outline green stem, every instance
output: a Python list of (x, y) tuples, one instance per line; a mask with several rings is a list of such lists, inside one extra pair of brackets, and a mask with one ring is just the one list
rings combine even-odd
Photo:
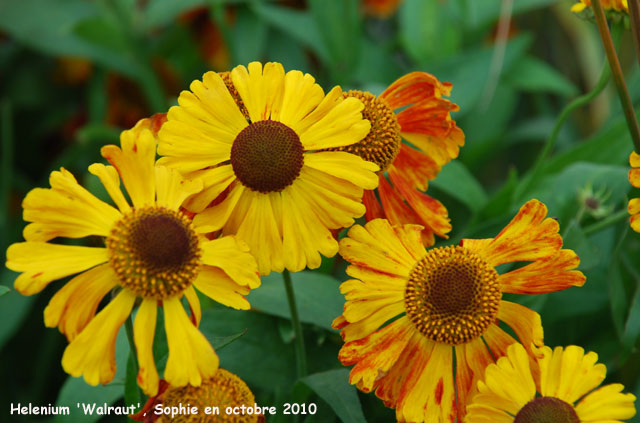
[(622, 71), (611, 36), (604, 11), (600, 0), (592, 0), (592, 6), (605, 51), (614, 79), (623, 110), (627, 121), (627, 123), (636, 152), (640, 154), (640, 128), (637, 121), (635, 112), (626, 85)]
[(307, 372), (306, 355), (302, 328), (301, 321), (300, 321), (296, 304), (295, 296), (289, 271), (285, 269), (282, 273), (287, 296), (291, 315), (291, 321), (293, 326), (295, 338), (296, 363), (298, 379), (306, 376)]
[[(134, 371), (137, 376), (139, 369), (139, 365), (135, 343), (133, 333), (133, 327), (132, 318), (130, 314), (124, 324), (127, 338), (129, 345), (130, 349), (130, 353), (133, 359), (134, 367)], [(143, 400), (144, 396), (139, 386), (137, 386), (139, 397)]]
[(616, 213), (611, 215), (606, 218), (587, 227), (584, 230), (585, 235), (590, 235), (596, 233), (625, 219), (625, 218), (629, 219), (629, 215), (627, 209), (625, 208)]
[(587, 104), (593, 100), (597, 95), (601, 93), (608, 83), (610, 78), (610, 72), (608, 67), (605, 62), (602, 69), (599, 81), (591, 91), (583, 95), (578, 97), (571, 102), (563, 109), (558, 117), (550, 135), (547, 139), (533, 167), (528, 179), (518, 191), (516, 197), (519, 199), (521, 195), (529, 191), (533, 183), (539, 179), (543, 169), (543, 165), (545, 161), (554, 149), (559, 133), (564, 123), (574, 110)]
[(631, 0), (628, 2), (630, 21), (634, 41), (634, 45), (636, 52), (636, 57), (640, 64), (640, 5), (638, 0)]

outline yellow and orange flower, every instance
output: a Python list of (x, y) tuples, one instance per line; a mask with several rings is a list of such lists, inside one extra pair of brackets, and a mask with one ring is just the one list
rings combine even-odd
[(384, 19), (388, 18), (394, 14), (399, 7), (403, 0), (363, 0), (362, 4), (364, 8), (365, 13), (369, 15)]
[(577, 346), (557, 347), (553, 350), (545, 346), (536, 351), (537, 359), (532, 367), (529, 356), (521, 344), (513, 344), (507, 348), (506, 356), (502, 357), (487, 367), (484, 379), (478, 382), (478, 391), (467, 408), (466, 423), (500, 423), (533, 422), (576, 423), (584, 422), (603, 423), (619, 423), (634, 416), (636, 412), (634, 404), (635, 396), (631, 394), (623, 394), (624, 385), (618, 384), (611, 384), (599, 387), (606, 377), (606, 368), (604, 364), (597, 364), (598, 356), (593, 352), (585, 353), (583, 348)]
[[(63, 355), (62, 366), (71, 376), (83, 376), (89, 385), (106, 384), (113, 379), (115, 371), (115, 341), (117, 333), (136, 303), (140, 303), (134, 324), (134, 337), (139, 363), (138, 383), (147, 394), (154, 395), (158, 386), (158, 375), (153, 356), (153, 344), (158, 306), (162, 307), (169, 351), (164, 377), (175, 386), (199, 385), (203, 379), (212, 375), (218, 367), (218, 357), (204, 335), (197, 329), (201, 317), (200, 304), (194, 287), (218, 302), (239, 309), (251, 308), (244, 296), (260, 284), (256, 263), (245, 243), (232, 237), (226, 237), (211, 241), (197, 234), (197, 227), (179, 210), (184, 199), (202, 190), (202, 181), (186, 181), (175, 171), (155, 164), (156, 142), (153, 131), (163, 122), (161, 117), (141, 121), (134, 129), (121, 133), (121, 147), (109, 145), (102, 148), (102, 155), (113, 165), (93, 164), (88, 170), (98, 177), (117, 208), (97, 198), (78, 184), (72, 174), (63, 168), (50, 174), (51, 189), (34, 188), (24, 199), (24, 219), (31, 223), (23, 230), (26, 242), (14, 243), (7, 251), (7, 267), (20, 273), (14, 284), (16, 290), (25, 295), (37, 294), (54, 280), (76, 275), (54, 295), (44, 312), (45, 326), (58, 328), (70, 342)], [(89, 247), (48, 242), (58, 238), (84, 238), (90, 236), (105, 237), (105, 247)], [(112, 291), (114, 295), (110, 302), (96, 314), (99, 304)], [(189, 318), (182, 304), (184, 296), (192, 313)], [(120, 188), (120, 180), (124, 185), (132, 204), (128, 202)]]
[[(629, 180), (632, 186), (640, 189), (640, 155), (632, 151), (629, 158), (629, 161), (632, 168), (629, 172)], [(640, 198), (634, 198), (629, 201), (628, 210), (631, 216), (630, 222), (631, 228), (635, 231), (640, 233)]]
[[(452, 87), (450, 83), (438, 81), (433, 75), (423, 72), (412, 72), (393, 82), (379, 97), (364, 91), (350, 91), (344, 96), (359, 98), (365, 105), (363, 116), (371, 122), (371, 130), (365, 139), (357, 143), (338, 149), (356, 154), (380, 166), (378, 192), (379, 202), (374, 191), (365, 191), (363, 200), (367, 208), (366, 219), (386, 218), (393, 224), (419, 224), (424, 227), (423, 236), (425, 244), (431, 245), (435, 242), (434, 233), (444, 238), (451, 229), (447, 210), (440, 202), (421, 191), (427, 191), (428, 181), (436, 177), (442, 166), (458, 156), (459, 149), (464, 143), (464, 133), (450, 117), (450, 113), (459, 110), (458, 106), (443, 97), (449, 95)], [(416, 148), (402, 143), (403, 138)]]
[[(543, 345), (543, 332), (539, 314), (521, 305), (502, 299), (502, 293), (540, 294), (583, 285), (585, 276), (576, 269), (580, 261), (573, 251), (562, 248), (562, 239), (558, 232), (558, 224), (553, 218), (546, 218), (547, 208), (537, 200), (531, 200), (523, 206), (511, 222), (493, 239), (462, 240), (460, 245), (426, 250), (421, 240), (421, 227), (417, 225), (392, 226), (384, 219), (373, 220), (364, 226), (354, 225), (340, 244), (340, 254), (351, 263), (346, 272), (353, 278), (339, 287), (346, 298), (343, 314), (333, 321), (346, 343), (339, 352), (339, 359), (345, 365), (354, 365), (349, 380), (364, 392), (375, 391), (388, 407), (395, 408), (398, 422), (445, 422), (462, 421), (467, 400), (474, 393), (476, 381), (484, 374), (484, 368), (496, 358), (505, 355), (507, 346), (517, 341), (498, 325), (499, 320), (508, 325), (525, 345)], [(496, 266), (514, 262), (532, 262), (517, 269), (499, 275)]]
[[(245, 382), (238, 376), (220, 367), (214, 375), (204, 380), (200, 386), (196, 387), (192, 386), (176, 387), (161, 379), (157, 395), (149, 399), (141, 411), (131, 417), (135, 420), (146, 423), (167, 423), (171, 422), (190, 423), (202, 422), (247, 423), (264, 423), (265, 419), (264, 415), (259, 412), (255, 413), (255, 397)], [(175, 417), (165, 414), (159, 414), (156, 407), (161, 406), (161, 408), (187, 406), (196, 407), (199, 413), (185, 413)], [(227, 413), (227, 407), (231, 407), (232, 414)], [(245, 412), (242, 411), (241, 406), (245, 406)], [(205, 412), (209, 407), (210, 413)], [(216, 411), (212, 410), (216, 406)]]
[(319, 267), (322, 255), (330, 257), (338, 252), (338, 244), (330, 230), (351, 226), (366, 211), (362, 201), (363, 189), (373, 189), (377, 186), (376, 165), (347, 152), (321, 151), (355, 143), (364, 138), (370, 129), (370, 123), (362, 118), (363, 103), (354, 98), (343, 98), (341, 87), (335, 87), (326, 95), (311, 75), (296, 71), (285, 72), (281, 64), (252, 62), (247, 68), (240, 66), (225, 74), (210, 72), (191, 84), (191, 91), (183, 91), (178, 99), (179, 105), (169, 109), (168, 120), (159, 133), (159, 163), (176, 169), (188, 178), (202, 178), (205, 190), (186, 201), (185, 207), (196, 214), (194, 221), (202, 231), (232, 234), (247, 242), (257, 259), (259, 270), (262, 275), (285, 269), (293, 271)]
[[(600, 0), (604, 10), (608, 10), (623, 11), (628, 13), (628, 0)], [(579, 0), (579, 2), (575, 4), (571, 7), (571, 12), (581, 12), (587, 8), (592, 6), (591, 0)]]

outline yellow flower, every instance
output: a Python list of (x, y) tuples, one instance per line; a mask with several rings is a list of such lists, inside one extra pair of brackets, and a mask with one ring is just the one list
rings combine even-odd
[[(440, 202), (423, 192), (427, 190), (428, 182), (436, 177), (442, 166), (458, 156), (459, 149), (464, 143), (464, 133), (450, 117), (450, 113), (459, 110), (458, 106), (443, 97), (449, 95), (452, 85), (438, 81), (433, 75), (423, 72), (413, 72), (395, 80), (379, 97), (364, 91), (350, 91), (344, 96), (360, 98), (365, 105), (363, 116), (371, 122), (372, 128), (366, 138), (359, 142), (339, 149), (358, 155), (366, 160), (376, 163), (381, 169), (379, 173), (378, 199), (373, 191), (366, 190), (363, 199), (366, 209), (366, 219), (387, 218), (393, 225), (418, 224), (424, 227), (422, 235), (425, 245), (431, 245), (435, 242), (434, 233), (444, 238), (451, 229), (447, 210)], [(402, 143), (403, 138), (416, 148)]]
[(598, 357), (594, 352), (585, 353), (583, 348), (577, 346), (557, 347), (553, 350), (545, 346), (538, 350), (539, 357), (535, 366), (531, 367), (529, 356), (521, 344), (513, 344), (507, 350), (507, 355), (487, 367), (485, 378), (478, 382), (478, 391), (467, 408), (466, 423), (515, 423), (538, 422), (571, 423), (589, 422), (598, 423), (617, 423), (635, 416), (634, 395), (620, 393), (625, 388), (620, 384), (610, 384), (598, 388), (605, 378), (607, 368), (602, 364), (596, 364)]
[[(629, 158), (629, 161), (632, 168), (629, 172), (629, 180), (632, 186), (640, 189), (640, 155), (632, 151)], [(634, 198), (629, 201), (628, 210), (631, 216), (630, 223), (633, 230), (640, 233), (640, 198)]]
[[(265, 419), (260, 411), (256, 412), (254, 395), (244, 381), (236, 375), (220, 367), (213, 375), (204, 380), (200, 386), (196, 387), (188, 385), (183, 387), (172, 386), (161, 380), (157, 396), (150, 398), (140, 412), (135, 415), (131, 416), (134, 420), (148, 423), (167, 423), (171, 422), (188, 423), (204, 422), (237, 423), (264, 423)], [(171, 419), (171, 415), (157, 413), (158, 405), (163, 409), (182, 406), (187, 412), (197, 408), (197, 413), (186, 412)]]
[[(546, 207), (535, 199), (523, 206), (511, 222), (494, 239), (462, 240), (461, 245), (425, 250), (421, 240), (421, 227), (416, 225), (392, 226), (386, 220), (376, 219), (363, 226), (355, 225), (340, 243), (340, 254), (351, 264), (346, 271), (352, 278), (339, 287), (347, 299), (343, 314), (332, 323), (346, 342), (339, 352), (339, 358), (344, 365), (354, 365), (349, 380), (364, 392), (375, 391), (388, 407), (394, 408), (399, 422), (427, 422), (462, 421), (467, 400), (473, 393), (476, 380), (484, 374), (484, 368), (496, 358), (505, 355), (507, 346), (517, 341), (498, 326), (499, 319), (508, 325), (525, 345), (543, 345), (543, 333), (539, 314), (521, 305), (501, 299), (502, 293), (539, 294), (582, 285), (586, 277), (576, 269), (580, 261), (572, 250), (563, 249), (556, 220), (546, 217)], [(531, 262), (523, 267), (501, 274), (497, 273), (496, 266), (512, 262)], [(454, 355), (456, 364), (454, 381)]]
[(193, 81), (190, 91), (183, 91), (178, 99), (179, 105), (170, 109), (167, 122), (159, 132), (159, 162), (179, 171), (187, 178), (200, 177), (204, 182), (204, 191), (187, 201), (185, 207), (197, 214), (194, 220), (200, 230), (209, 232), (221, 230), (223, 234), (235, 234), (247, 243), (256, 257), (261, 275), (287, 268), (292, 271), (318, 267), (321, 262), (320, 254), (330, 257), (337, 253), (339, 247), (330, 230), (351, 226), (355, 218), (363, 215), (366, 209), (361, 202), (363, 188), (372, 189), (377, 186), (377, 166), (351, 154), (318, 150), (352, 144), (364, 138), (370, 129), (370, 123), (362, 118), (362, 103), (356, 99), (343, 99), (341, 88), (335, 87), (326, 95), (311, 75), (294, 70), (285, 74), (282, 65), (274, 63), (261, 64), (253, 61), (248, 67), (238, 66), (228, 74), (206, 73), (202, 81)]
[[(197, 233), (197, 228), (179, 209), (184, 199), (202, 189), (201, 181), (185, 181), (178, 173), (163, 166), (154, 166), (156, 143), (152, 130), (157, 127), (159, 118), (141, 121), (134, 129), (121, 133), (121, 147), (109, 145), (102, 148), (102, 155), (113, 165), (93, 164), (88, 170), (98, 177), (118, 209), (101, 201), (79, 185), (73, 175), (64, 169), (50, 173), (50, 189), (36, 188), (27, 195), (23, 203), (25, 220), (31, 222), (24, 230), (25, 242), (13, 244), (7, 251), (7, 267), (21, 273), (15, 281), (15, 289), (26, 296), (38, 293), (52, 281), (77, 274), (53, 296), (44, 313), (46, 327), (58, 327), (70, 342), (63, 355), (62, 366), (71, 376), (82, 376), (91, 385), (110, 383), (115, 373), (114, 348), (118, 330), (131, 313), (135, 303), (140, 302), (134, 325), (134, 336), (140, 368), (137, 381), (147, 394), (153, 395), (158, 387), (158, 376), (152, 351), (158, 305), (163, 308), (169, 353), (164, 375), (175, 386), (199, 385), (204, 377), (212, 376), (218, 366), (218, 358), (208, 341), (197, 329), (201, 315), (200, 304), (194, 287), (218, 302), (238, 309), (248, 309), (249, 305), (243, 295), (260, 284), (255, 261), (244, 243), (231, 237), (210, 241)], [(88, 247), (47, 242), (57, 238), (83, 238), (89, 236), (106, 237), (105, 247)], [(112, 289), (115, 294), (109, 304), (96, 314), (99, 304)], [(180, 300), (185, 296), (192, 312), (189, 318)], [(125, 199), (120, 188), (121, 179), (133, 205)]]
[[(623, 11), (628, 13), (628, 0), (600, 0), (604, 10), (608, 10)], [(592, 6), (591, 0), (579, 0), (579, 2), (575, 4), (571, 7), (571, 12), (580, 12), (584, 10), (588, 7)]]

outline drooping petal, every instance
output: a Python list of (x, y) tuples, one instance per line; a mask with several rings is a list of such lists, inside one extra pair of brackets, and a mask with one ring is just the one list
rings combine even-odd
[(116, 368), (115, 361), (115, 341), (119, 329), (130, 314), (136, 298), (135, 294), (127, 289), (123, 289), (104, 309), (100, 311), (73, 341), (65, 349), (62, 359), (62, 365), (65, 371), (75, 377), (84, 376), (85, 381), (92, 386), (109, 383), (114, 377)]
[(509, 346), (517, 342), (514, 338), (502, 329), (496, 324), (491, 324), (484, 334), (482, 336), (492, 354), (496, 359), (505, 355)]
[(24, 295), (32, 295), (39, 292), (52, 281), (81, 272), (109, 260), (106, 248), (96, 248), (53, 244), (42, 242), (24, 242), (11, 245), (7, 250), (7, 259), (6, 266), (10, 269), (21, 273), (17, 278), (14, 284), (15, 289)]
[(580, 261), (577, 255), (572, 250), (564, 249), (557, 252), (555, 255), (548, 258), (535, 261), (530, 264), (501, 275), (500, 280), (502, 292), (522, 294), (539, 294), (553, 292), (566, 289), (572, 286), (581, 286), (585, 283), (586, 278), (582, 272), (576, 270)]
[(399, 151), (397, 155), (389, 169), (389, 172), (396, 172), (413, 187), (425, 192), (428, 187), (428, 181), (434, 179), (442, 168), (428, 155), (412, 148), (405, 144), (401, 144)]
[(110, 162), (118, 172), (132, 202), (135, 207), (153, 204), (155, 199), (155, 188), (156, 188), (154, 167), (156, 151), (156, 141), (150, 130), (144, 129), (140, 131), (123, 131), (120, 138), (121, 147), (110, 145), (102, 147), (101, 152), (102, 156)]
[(401, 318), (364, 338), (346, 343), (341, 349), (337, 358), (346, 366), (355, 364), (350, 374), (349, 383), (358, 385), (365, 392), (371, 392), (374, 388), (381, 375), (385, 375), (397, 361), (414, 331), (410, 322), (405, 318)]
[(193, 221), (196, 230), (201, 233), (206, 233), (219, 230), (224, 227), (232, 214), (238, 202), (245, 193), (249, 195), (251, 191), (246, 189), (241, 183), (236, 183), (232, 185), (227, 197), (223, 201), (216, 205), (206, 209), (200, 213), (196, 214)]
[(178, 210), (186, 198), (201, 191), (203, 186), (202, 181), (197, 179), (193, 180), (185, 180), (176, 170), (163, 166), (155, 166), (155, 172), (157, 191), (156, 203), (161, 206), (165, 206), (171, 210)]
[[(344, 341), (348, 342), (366, 337), (378, 329), (386, 323), (401, 315), (405, 310), (403, 301), (388, 302), (387, 304), (375, 309), (363, 306), (358, 310), (357, 306), (354, 310), (354, 318), (361, 318), (361, 320), (354, 321), (342, 329), (341, 334)], [(355, 314), (360, 310), (361, 314)], [(347, 320), (349, 318), (343, 314)]]
[(58, 326), (61, 333), (65, 334), (69, 341), (73, 340), (93, 318), (101, 301), (117, 284), (117, 277), (109, 264), (102, 264), (76, 276), (53, 296), (44, 311), (44, 319), (46, 327), (54, 327)]
[(484, 377), (485, 370), (488, 365), (495, 362), (481, 338), (476, 338), (466, 343), (455, 346), (456, 368), (457, 411), (459, 420), (463, 422), (466, 411), (466, 406), (469, 401), (477, 392), (477, 381)]
[(256, 288), (260, 286), (260, 280), (256, 263), (254, 258), (250, 253), (249, 247), (246, 243), (234, 236), (226, 236), (202, 244), (202, 255), (201, 260), (205, 265), (219, 268), (225, 272), (237, 285), (246, 286), (252, 289)]
[(223, 305), (237, 309), (246, 310), (250, 309), (250, 305), (245, 297), (251, 290), (246, 286), (240, 285), (233, 280), (224, 272), (220, 268), (204, 266), (200, 271), (193, 285), (205, 295)]
[(537, 346), (543, 345), (543, 330), (540, 315), (534, 311), (522, 305), (508, 301), (501, 301), (497, 317), (511, 327), (514, 331), (523, 345), (529, 350), (532, 343)]
[(184, 176), (191, 179), (197, 178), (202, 180), (204, 188), (201, 192), (186, 200), (184, 207), (193, 212), (200, 213), (214, 200), (221, 196), (230, 185), (236, 178), (231, 165), (223, 165), (214, 168), (191, 172)]
[(435, 76), (425, 72), (412, 72), (399, 78), (390, 85), (380, 96), (385, 99), (392, 109), (398, 109), (422, 101), (431, 97), (440, 97), (444, 95), (448, 96), (452, 88), (452, 84), (447, 82), (441, 83)]
[(562, 239), (558, 232), (560, 226), (553, 218), (546, 218), (547, 209), (544, 204), (534, 199), (523, 205), (518, 213), (504, 229), (492, 241), (481, 243), (468, 242), (465, 238), (460, 243), (465, 247), (470, 248), (485, 258), (490, 265), (497, 266), (501, 264), (519, 261), (533, 261), (553, 256), (562, 246)]
[(196, 327), (199, 327), (202, 315), (201, 307), (199, 299), (193, 285), (184, 291), (184, 295), (187, 300), (191, 314), (191, 319), (193, 323)]
[(184, 386), (188, 384), (199, 386), (204, 378), (212, 376), (218, 368), (219, 361), (218, 357), (209, 343), (188, 318), (179, 298), (173, 297), (163, 300), (163, 308), (165, 315), (165, 328), (169, 350), (169, 354), (165, 370), (164, 377), (169, 384), (176, 386)]
[(153, 343), (156, 325), (157, 311), (157, 301), (154, 299), (144, 299), (139, 307), (134, 324), (134, 340), (136, 348), (139, 366), (139, 370), (137, 376), (137, 382), (146, 395), (153, 396), (157, 394), (159, 382), (159, 378), (154, 359), (153, 352)]
[[(384, 218), (386, 217), (383, 209), (380, 203), (376, 197), (374, 190), (364, 190), (362, 201), (366, 208), (365, 217), (366, 221), (370, 221), (377, 218)], [(380, 178), (384, 178), (384, 176), (380, 176)]]
[(24, 214), (24, 220), (32, 223), (27, 226), (24, 231), (24, 236), (27, 241), (47, 241), (57, 237), (80, 238), (92, 235), (107, 236), (115, 223), (122, 215), (117, 209), (102, 201), (78, 184), (73, 175), (62, 167), (60, 171), (51, 172), (49, 180), (52, 189), (35, 188), (28, 193), (23, 202)]

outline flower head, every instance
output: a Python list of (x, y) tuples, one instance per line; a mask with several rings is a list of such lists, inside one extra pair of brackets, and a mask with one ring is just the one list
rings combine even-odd
[[(334, 149), (350, 152), (375, 163), (380, 167), (378, 193), (380, 203), (373, 191), (365, 191), (364, 200), (367, 210), (366, 219), (386, 218), (393, 224), (417, 223), (424, 227), (423, 236), (425, 244), (433, 245), (435, 234), (444, 238), (451, 228), (446, 208), (438, 201), (424, 193), (428, 186), (428, 181), (435, 178), (443, 165), (458, 156), (459, 149), (464, 143), (464, 134), (451, 118), (450, 113), (458, 110), (458, 106), (443, 97), (449, 95), (452, 85), (438, 81), (434, 76), (423, 72), (412, 72), (393, 82), (379, 97), (364, 91), (350, 91), (344, 96), (359, 98), (365, 105), (363, 114), (371, 123), (371, 130), (365, 139), (355, 144)], [(403, 138), (415, 147), (402, 143)]]
[[(628, 13), (628, 0), (600, 0), (604, 10), (608, 10), (623, 11)], [(592, 6), (591, 0), (579, 0), (579, 2), (575, 4), (571, 7), (571, 12), (581, 12), (587, 8)]]
[[(98, 177), (117, 208), (102, 201), (80, 186), (74, 177), (65, 168), (51, 173), (49, 189), (36, 188), (27, 195), (23, 203), (25, 220), (31, 222), (24, 230), (25, 242), (13, 244), (7, 251), (7, 267), (21, 273), (15, 281), (15, 289), (26, 296), (38, 293), (54, 280), (76, 275), (54, 295), (43, 313), (47, 327), (58, 327), (70, 342), (63, 355), (62, 366), (72, 376), (83, 376), (90, 385), (110, 383), (115, 373), (114, 351), (116, 334), (136, 303), (140, 304), (134, 323), (134, 336), (140, 367), (137, 381), (146, 393), (153, 395), (158, 385), (158, 376), (152, 352), (158, 306), (162, 306), (169, 351), (164, 377), (174, 385), (199, 385), (204, 377), (212, 375), (218, 367), (218, 359), (211, 345), (197, 329), (201, 315), (199, 300), (194, 287), (218, 302), (235, 308), (248, 309), (249, 305), (243, 296), (260, 284), (256, 263), (243, 242), (232, 237), (226, 237), (211, 241), (198, 234), (197, 226), (179, 210), (183, 200), (203, 189), (201, 180), (186, 181), (177, 172), (162, 166), (154, 166), (156, 144), (154, 132), (165, 118), (161, 116), (141, 121), (134, 129), (121, 133), (121, 147), (109, 145), (102, 148), (102, 155), (113, 165), (93, 164), (88, 170)], [(83, 238), (89, 236), (105, 237), (105, 247), (88, 247), (49, 242), (57, 238)], [(112, 300), (96, 314), (99, 305), (109, 292), (115, 293)], [(185, 296), (192, 314), (189, 318), (181, 302)], [(120, 189), (120, 180), (125, 185), (131, 204)]]
[[(632, 151), (629, 158), (629, 161), (632, 168), (629, 172), (629, 180), (632, 186), (640, 189), (640, 155)], [(631, 215), (630, 223), (633, 230), (640, 233), (640, 198), (634, 198), (629, 201), (628, 210)]]
[(362, 102), (354, 98), (343, 98), (341, 89), (337, 86), (326, 95), (311, 75), (295, 71), (285, 73), (281, 64), (252, 62), (248, 67), (238, 66), (228, 74), (206, 73), (202, 81), (194, 81), (179, 97), (179, 105), (170, 109), (167, 122), (159, 133), (159, 154), (164, 156), (159, 162), (177, 170), (189, 178), (198, 177), (204, 181), (204, 190), (187, 201), (186, 207), (197, 214), (193, 220), (201, 231), (233, 234), (247, 242), (257, 259), (260, 273), (284, 270), (299, 271), (306, 267), (317, 268), (322, 260), (320, 254), (331, 257), (337, 253), (338, 245), (330, 230), (351, 226), (355, 218), (364, 215), (365, 208), (361, 201), (364, 189), (374, 189), (377, 184), (377, 166), (349, 153), (320, 150), (352, 144), (362, 139), (369, 132), (370, 123), (362, 118)]
[(607, 368), (602, 364), (597, 364), (598, 355), (593, 352), (586, 353), (579, 346), (557, 347), (552, 351), (550, 347), (544, 346), (536, 352), (539, 356), (532, 367), (529, 355), (521, 344), (513, 344), (507, 348), (506, 355), (488, 366), (483, 380), (478, 381), (478, 391), (467, 408), (466, 423), (518, 423), (541, 422), (567, 423), (596, 422), (618, 423), (635, 416), (634, 395), (621, 393), (624, 387), (620, 384), (610, 384), (598, 388), (605, 378)]
[[(461, 245), (425, 250), (420, 233), (422, 228), (416, 225), (392, 226), (387, 220), (376, 219), (363, 226), (353, 226), (340, 245), (340, 253), (351, 264), (346, 271), (352, 278), (339, 287), (347, 300), (343, 313), (332, 325), (340, 330), (345, 343), (338, 356), (344, 365), (354, 365), (349, 381), (365, 392), (375, 391), (387, 406), (395, 408), (398, 422), (462, 421), (467, 398), (473, 393), (476, 380), (484, 374), (484, 367), (496, 357), (505, 355), (506, 347), (517, 341), (498, 326), (498, 319), (509, 325), (525, 345), (542, 345), (543, 334), (539, 315), (524, 306), (502, 299), (502, 293), (535, 294), (551, 292), (584, 284), (585, 276), (576, 269), (580, 261), (572, 250), (563, 249), (556, 220), (546, 217), (546, 207), (535, 199), (523, 206), (511, 222), (494, 239), (462, 240)], [(500, 274), (495, 268), (499, 265), (518, 261), (531, 262), (515, 270)], [(455, 384), (453, 374), (454, 354), (456, 359)]]
[[(190, 385), (182, 387), (175, 387), (161, 380), (157, 395), (149, 399), (141, 411), (131, 417), (135, 420), (147, 423), (165, 423), (172, 422), (187, 423), (206, 422), (235, 423), (265, 423), (264, 415), (255, 411), (255, 397), (244, 381), (236, 375), (220, 367), (212, 376), (205, 379), (200, 386), (195, 387)], [(155, 412), (157, 406), (164, 408), (178, 407), (188, 405), (197, 409), (198, 413), (187, 413), (173, 417)], [(226, 413), (231, 406), (231, 413)], [(210, 411), (207, 415), (207, 409)]]

